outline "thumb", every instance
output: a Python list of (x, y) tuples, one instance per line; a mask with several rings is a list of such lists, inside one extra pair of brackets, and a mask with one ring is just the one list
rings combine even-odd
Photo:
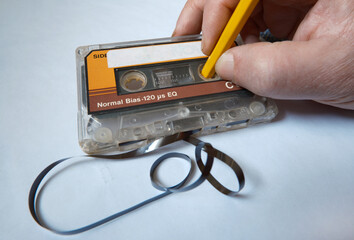
[(310, 99), (321, 98), (323, 94), (323, 89), (317, 89), (318, 80), (327, 64), (329, 44), (319, 39), (307, 41), (299, 42), (290, 41), (273, 43), (257, 43), (244, 45), (230, 49), (221, 56), (216, 65), (216, 71), (221, 78), (231, 80), (236, 84), (241, 86), (259, 95), (275, 98), (286, 99)]

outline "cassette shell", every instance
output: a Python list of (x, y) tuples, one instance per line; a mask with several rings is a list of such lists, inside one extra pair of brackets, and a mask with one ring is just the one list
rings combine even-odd
[[(153, 64), (127, 68), (113, 69), (111, 74), (114, 79), (114, 87), (102, 88), (98, 90), (90, 90), (88, 75), (91, 74), (88, 58), (93, 53), (100, 53), (95, 57), (106, 64), (106, 53), (112, 50), (180, 43), (196, 41), (200, 41), (201, 35), (180, 37), (157, 39), (142, 41), (95, 45), (80, 47), (76, 50), (78, 89), (78, 123), (79, 143), (83, 151), (89, 154), (93, 154), (109, 152), (123, 152), (139, 148), (153, 141), (158, 138), (186, 131), (195, 131), (195, 135), (205, 135), (242, 128), (256, 124), (271, 121), (276, 115), (278, 111), (274, 102), (270, 99), (256, 95), (244, 89), (240, 89), (202, 95), (184, 97), (161, 102), (149, 102), (145, 104), (130, 102), (131, 106), (107, 106), (114, 108), (106, 110), (92, 110), (93, 101), (92, 99), (110, 95), (137, 101), (137, 97), (131, 96), (156, 96), (161, 92), (166, 95), (178, 88), (193, 88), (194, 85), (203, 86), (204, 82), (208, 82), (198, 74), (200, 69), (206, 58), (201, 58), (165, 64)], [(223, 83), (226, 87), (235, 88), (231, 83), (221, 80), (217, 77), (210, 82), (211, 86)], [(155, 91), (157, 94), (149, 94)], [(114, 103), (119, 104), (119, 100)]]

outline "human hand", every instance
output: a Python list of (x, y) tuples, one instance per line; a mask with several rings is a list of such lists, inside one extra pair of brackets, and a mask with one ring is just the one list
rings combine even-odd
[[(221, 56), (216, 65), (216, 71), (220, 77), (229, 80), (259, 95), (282, 99), (310, 99), (333, 106), (350, 109), (354, 109), (354, 0), (261, 0), (240, 34), (246, 43), (253, 43), (232, 48)], [(189, 0), (182, 11), (177, 23), (173, 36), (203, 33), (202, 49), (205, 54), (210, 54), (228, 20), (239, 1), (235, 0)], [(293, 40), (273, 43), (258, 42), (260, 32), (268, 28), (277, 38), (284, 38)]]

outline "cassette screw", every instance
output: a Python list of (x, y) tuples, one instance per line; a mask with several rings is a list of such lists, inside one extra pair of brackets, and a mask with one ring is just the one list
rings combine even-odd
[(94, 138), (97, 142), (102, 143), (111, 143), (113, 140), (112, 132), (109, 128), (103, 127), (97, 129), (94, 134)]
[(203, 110), (202, 109), (201, 105), (195, 105), (195, 110), (199, 111)]
[(237, 114), (235, 110), (231, 110), (229, 113), (230, 118), (231, 118), (235, 119), (237, 116)]
[(179, 110), (179, 114), (181, 117), (185, 117), (188, 116), (189, 112), (188, 108), (184, 108)]
[(128, 130), (126, 129), (125, 128), (122, 132), (122, 136), (125, 137), (128, 135)]
[(217, 113), (213, 112), (212, 111), (209, 115), (211, 120), (215, 120), (217, 117)]
[(259, 116), (265, 113), (266, 111), (265, 105), (263, 103), (256, 101), (255, 101), (251, 103), (249, 107), (252, 113), (258, 116)]
[(142, 135), (142, 131), (141, 128), (138, 128), (134, 129), (134, 133), (137, 137), (138, 136)]

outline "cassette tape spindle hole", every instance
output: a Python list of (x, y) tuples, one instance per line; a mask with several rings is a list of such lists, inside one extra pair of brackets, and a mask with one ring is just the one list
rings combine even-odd
[(213, 77), (211, 78), (205, 78), (201, 73), (202, 70), (204, 66), (204, 64), (200, 64), (198, 67), (198, 74), (201, 79), (205, 81), (221, 80), (221, 78), (215, 73)]
[(147, 83), (147, 78), (145, 74), (143, 72), (135, 70), (134, 70), (126, 72), (121, 78), (120, 83), (120, 84), (126, 91), (131, 92), (135, 92), (144, 89)]

